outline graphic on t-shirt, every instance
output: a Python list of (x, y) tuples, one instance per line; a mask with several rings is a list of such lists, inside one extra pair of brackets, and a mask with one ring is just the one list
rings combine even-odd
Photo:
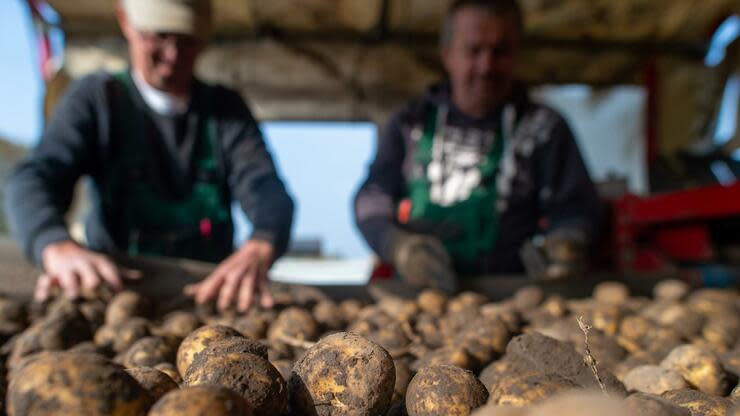
[(426, 175), (430, 185), (430, 198), (432, 202), (441, 206), (449, 206), (469, 198), (473, 190), (480, 185), (482, 180), (480, 166), (483, 156), (489, 152), (495, 136), (495, 132), (478, 129), (467, 129), (446, 126), (435, 136), (432, 151), (432, 159), (427, 167)]

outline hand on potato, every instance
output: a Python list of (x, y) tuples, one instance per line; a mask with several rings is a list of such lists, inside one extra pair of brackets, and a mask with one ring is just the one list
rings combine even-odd
[(184, 290), (186, 295), (194, 297), (197, 303), (204, 303), (217, 297), (217, 305), (220, 310), (226, 309), (234, 303), (240, 312), (244, 312), (248, 310), (255, 296), (259, 297), (261, 306), (268, 308), (272, 307), (274, 302), (269, 290), (267, 273), (275, 258), (273, 246), (268, 242), (257, 240), (250, 240), (220, 264), (211, 274), (198, 284), (186, 286)]
[(34, 296), (35, 300), (41, 302), (47, 299), (53, 286), (61, 288), (65, 296), (71, 299), (79, 298), (81, 290), (92, 292), (103, 283), (115, 291), (121, 290), (123, 286), (123, 279), (140, 279), (140, 272), (120, 267), (106, 256), (89, 250), (70, 240), (64, 240), (47, 245), (42, 252), (42, 260), (44, 272), (37, 281)]
[(408, 283), (418, 288), (436, 288), (452, 294), (456, 289), (456, 277), (452, 267), (452, 260), (448, 252), (439, 240), (433, 236), (403, 232), (395, 238), (393, 263), (399, 275)]

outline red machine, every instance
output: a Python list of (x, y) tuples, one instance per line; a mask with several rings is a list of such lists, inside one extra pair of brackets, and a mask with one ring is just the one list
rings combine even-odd
[(735, 266), (728, 262), (728, 250), (740, 243), (740, 235), (734, 232), (740, 222), (740, 182), (727, 186), (717, 185), (640, 197), (628, 193), (612, 202), (611, 259), (614, 267), (623, 272), (667, 272), (691, 269), (697, 270), (708, 265), (721, 266), (727, 270)]

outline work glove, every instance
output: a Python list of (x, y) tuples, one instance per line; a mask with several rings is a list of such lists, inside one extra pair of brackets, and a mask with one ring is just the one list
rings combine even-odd
[(586, 238), (583, 232), (575, 229), (561, 228), (553, 231), (544, 236), (539, 235), (526, 242), (520, 250), (520, 256), (528, 275), (537, 280), (555, 281), (581, 276), (585, 270), (587, 261)]
[(405, 282), (417, 288), (435, 288), (450, 293), (454, 293), (456, 289), (456, 277), (452, 265), (452, 260), (448, 252), (439, 240), (432, 236), (421, 234), (402, 232), (393, 240), (393, 264), (397, 272)]

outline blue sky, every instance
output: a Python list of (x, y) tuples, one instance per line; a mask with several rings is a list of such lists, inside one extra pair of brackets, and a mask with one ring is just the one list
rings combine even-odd
[(26, 3), (20, 0), (1, 0), (0, 5), (0, 73), (0, 136), (19, 143), (31, 144), (36, 141), (40, 134), (42, 113), (41, 106), (43, 90), (42, 82), (35, 53), (35, 37)]

